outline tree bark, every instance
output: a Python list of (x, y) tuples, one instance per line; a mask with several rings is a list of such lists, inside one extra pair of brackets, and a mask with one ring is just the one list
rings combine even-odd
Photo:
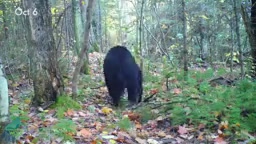
[(77, 85), (78, 81), (79, 73), (83, 64), (83, 60), (86, 58), (87, 61), (88, 59), (88, 57), (86, 57), (88, 52), (89, 42), (89, 35), (91, 27), (92, 13), (93, 8), (94, 0), (89, 0), (87, 8), (86, 17), (85, 31), (84, 36), (84, 41), (83, 48), (79, 54), (79, 60), (77, 61), (75, 69), (72, 80), (72, 96), (75, 97), (77, 96)]
[(139, 39), (140, 37), (139, 43), (140, 57), (140, 67), (142, 70), (143, 72), (143, 61), (142, 57), (143, 53), (142, 48), (143, 50), (142, 45), (142, 41), (143, 37), (142, 39), (143, 29), (143, 15), (144, 5), (145, 1), (143, 0), (142, 0), (141, 4), (140, 19), (139, 34)]
[(252, 60), (253, 58), (252, 63), (252, 71), (251, 76), (254, 78), (256, 78), (256, 0), (252, 0), (251, 15), (251, 41), (250, 46), (251, 44), (251, 50)]
[(101, 4), (100, 0), (97, 1), (98, 5), (98, 19), (99, 33), (100, 48), (100, 52), (103, 52), (103, 44), (102, 37), (103, 39), (102, 34), (103, 36), (102, 29), (102, 13), (101, 15), (102, 11), (101, 8)]
[(187, 57), (188, 53), (186, 41), (187, 37), (186, 27), (187, 27), (186, 15), (185, 10), (185, 2), (186, 1), (182, 0), (182, 8), (183, 24), (183, 52), (184, 68), (184, 79), (187, 80), (188, 74), (188, 62)]
[(244, 75), (244, 69), (243, 58), (243, 54), (241, 44), (241, 42), (239, 28), (239, 21), (240, 17), (239, 19), (237, 12), (238, 14), (237, 5), (237, 1), (235, 0), (233, 0), (234, 6), (235, 22), (235, 27), (237, 42), (238, 49), (239, 51), (239, 58), (240, 64), (241, 76), (243, 79)]
[(57, 49), (55, 45), (55, 41), (53, 36), (52, 21), (49, 2), (48, 0), (25, 0), (24, 5), (30, 12), (28, 17), (25, 17), (29, 26), (28, 31), (29, 31), (28, 36), (28, 42), (30, 46), (30, 52), (29, 54), (31, 61), (32, 78), (34, 87), (34, 96), (32, 100), (32, 104), (36, 106), (42, 103), (51, 101), (55, 102), (57, 98), (57, 95), (61, 94), (64, 88), (61, 74), (60, 73), (57, 61)]
[(79, 2), (80, 4), (80, 0), (72, 0), (72, 9), (74, 25), (74, 28), (75, 42), (76, 40), (75, 45), (76, 53), (79, 54), (79, 52), (82, 46), (83, 41), (82, 37), (83, 39), (83, 34), (84, 30), (83, 23), (84, 20), (81, 19), (83, 19), (82, 12), (81, 8)]

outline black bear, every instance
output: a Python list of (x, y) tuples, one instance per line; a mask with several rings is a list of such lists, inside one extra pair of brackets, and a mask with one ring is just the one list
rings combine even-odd
[(104, 60), (103, 69), (105, 80), (106, 85), (108, 89), (109, 95), (112, 97), (113, 103), (117, 107), (120, 100), (120, 98), (124, 93), (125, 88), (127, 88), (128, 94), (128, 100), (133, 103), (141, 102), (143, 90), (142, 85), (142, 73), (139, 67), (136, 63), (134, 58), (127, 48), (123, 46), (115, 46), (109, 50)]

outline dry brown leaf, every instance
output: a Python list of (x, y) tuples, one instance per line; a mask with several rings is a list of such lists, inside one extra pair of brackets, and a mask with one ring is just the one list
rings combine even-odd
[(158, 89), (153, 89), (149, 91), (151, 92), (150, 93), (151, 95), (154, 94), (158, 93)]
[(129, 114), (128, 112), (128, 116), (131, 121), (136, 121), (137, 119), (137, 122), (140, 118), (140, 115), (139, 114), (130, 112)]
[(157, 135), (161, 138), (167, 137), (166, 136), (165, 132), (161, 131), (159, 131)]
[(200, 130), (205, 128), (205, 124), (199, 124), (198, 129)]
[(225, 142), (224, 139), (222, 137), (218, 137), (214, 139), (214, 141), (215, 143), (213, 144), (227, 144), (226, 140)]
[(174, 94), (178, 94), (182, 93), (182, 90), (178, 88), (174, 88), (173, 91)]
[(78, 112), (79, 116), (85, 117), (87, 115), (83, 112)]
[(70, 109), (68, 109), (66, 113), (65, 111), (65, 116), (73, 116), (74, 114), (74, 110)]
[(142, 129), (142, 125), (138, 122), (135, 122), (136, 129)]
[(92, 136), (91, 132), (87, 129), (83, 128), (85, 129), (80, 130), (77, 134), (79, 136), (83, 136), (81, 137), (87, 138)]
[(204, 139), (204, 135), (203, 137), (204, 133), (199, 133), (199, 135), (197, 139), (203, 141)]

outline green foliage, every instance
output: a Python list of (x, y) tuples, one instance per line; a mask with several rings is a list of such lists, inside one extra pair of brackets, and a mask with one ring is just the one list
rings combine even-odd
[(22, 135), (24, 130), (21, 129), (22, 123), (20, 118), (18, 117), (15, 118), (15, 119), (11, 121), (12, 122), (8, 124), (5, 129), (6, 131), (10, 132), (11, 135), (17, 138), (21, 136)]
[(219, 68), (217, 72), (217, 75), (221, 76), (222, 75), (223, 75), (228, 72), (227, 71), (225, 68)]
[(7, 125), (5, 129), (8, 131), (17, 129), (18, 128), (21, 126), (21, 121), (19, 117), (17, 117), (17, 118), (12, 121), (12, 122)]
[(59, 64), (59, 68), (61, 71), (62, 75), (68, 76), (68, 71), (69, 73), (68, 68), (68, 66), (70, 62), (70, 59), (63, 57), (58, 60)]
[(28, 112), (24, 110), (24, 109), (19, 106), (21, 105), (12, 105), (10, 108), (10, 115), (11, 113), (10, 118), (11, 120), (15, 120), (18, 116), (21, 120), (21, 121), (25, 121), (29, 120), (28, 113)]
[(143, 107), (142, 108), (138, 110), (138, 114), (139, 113), (141, 117), (141, 121), (142, 123), (146, 123), (148, 121), (153, 119), (157, 117), (158, 116), (154, 114), (154, 116), (152, 113), (150, 107), (145, 107), (147, 106)]
[(47, 128), (45, 128), (41, 129), (39, 136), (43, 138), (48, 141), (54, 138), (60, 137), (63, 138), (63, 141), (74, 141), (71, 135), (69, 134), (73, 134), (76, 133), (76, 127), (77, 127), (75, 123), (71, 120), (61, 119), (54, 126)]
[(128, 117), (124, 117), (126, 118), (121, 119), (117, 124), (118, 127), (123, 130), (128, 131), (131, 127), (132, 129), (133, 124)]
[(82, 84), (83, 88), (85, 88), (96, 87), (100, 85), (98, 84), (103, 84), (101, 85), (105, 84), (101, 81), (93, 79), (93, 78), (95, 78), (90, 75), (83, 75), (79, 83)]
[(211, 87), (208, 82), (205, 81), (203, 82), (199, 85), (199, 91), (203, 93), (208, 93), (210, 91)]
[(91, 105), (86, 108), (90, 111), (88, 112), (95, 113), (95, 109), (96, 109), (94, 105)]
[(177, 107), (179, 106), (175, 107), (172, 111), (172, 117), (171, 115), (172, 119), (172, 123), (175, 125), (187, 123), (186, 122), (185, 110), (181, 107)]
[(256, 143), (256, 139), (252, 140), (247, 144), (255, 144)]
[(199, 80), (206, 80), (212, 78), (214, 75), (214, 70), (212, 69), (207, 69), (204, 73), (200, 73), (200, 72), (195, 73), (196, 79)]
[(84, 60), (83, 65), (81, 68), (80, 72), (86, 75), (90, 74), (89, 73), (89, 69), (90, 71), (89, 66), (89, 65), (87, 61), (88, 60)]
[(76, 127), (77, 127), (75, 123), (71, 120), (62, 119), (64, 120), (60, 120), (57, 124), (53, 126), (53, 130), (57, 136), (63, 137), (65, 141), (66, 140), (72, 140), (72, 136), (69, 135), (69, 133), (76, 133)]
[(56, 112), (56, 114), (58, 118), (62, 118), (64, 117), (64, 113), (69, 109), (80, 110), (82, 108), (81, 105), (74, 100), (69, 96), (59, 96), (57, 100), (57, 102), (54, 106), (56, 109), (57, 114)]
[(19, 139), (21, 135), (22, 137), (22, 133), (23, 135), (25, 130), (20, 128), (17, 129), (8, 131), (11, 133), (9, 134), (18, 139), (18, 137)]
[[(256, 96), (256, 83), (251, 82), (248, 80), (243, 80), (237, 83), (236, 87), (222, 87), (224, 86), (211, 87), (206, 81), (202, 82), (199, 86), (199, 91), (196, 91), (195, 88), (191, 88), (191, 86), (196, 86), (192, 76), (188, 80), (188, 86), (185, 91), (189, 91), (190, 95), (187, 96), (193, 96), (197, 95), (197, 97), (190, 99), (184, 103), (176, 104), (171, 111), (172, 115), (172, 123), (181, 125), (189, 121), (194, 124), (200, 124), (202, 123), (207, 125), (210, 127), (214, 126), (215, 122), (227, 121), (231, 125), (240, 125), (235, 127), (236, 129), (245, 130), (252, 132), (256, 132), (256, 127), (255, 123), (256, 119), (256, 107), (255, 103), (256, 99), (255, 94)], [(211, 75), (211, 72), (207, 72), (207, 74), (205, 74), (201, 77), (195, 77), (198, 78), (207, 77)], [(185, 97), (180, 96), (180, 99), (185, 99)]]

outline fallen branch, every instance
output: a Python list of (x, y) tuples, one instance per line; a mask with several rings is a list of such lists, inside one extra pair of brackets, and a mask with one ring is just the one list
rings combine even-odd
[(148, 97), (143, 100), (143, 102), (148, 102), (151, 98), (155, 97), (153, 96), (157, 94), (155, 93), (152, 94)]

